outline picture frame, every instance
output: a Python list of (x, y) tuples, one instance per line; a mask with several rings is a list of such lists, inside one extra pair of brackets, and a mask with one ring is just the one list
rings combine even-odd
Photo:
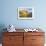
[(34, 8), (30, 7), (19, 7), (18, 10), (18, 14), (17, 12), (18, 16), (18, 19), (33, 19), (34, 17)]

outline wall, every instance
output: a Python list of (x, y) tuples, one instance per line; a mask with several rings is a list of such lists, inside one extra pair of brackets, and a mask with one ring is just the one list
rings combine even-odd
[[(34, 27), (38, 27), (39, 25), (44, 28), (46, 28), (46, 24), (45, 26), (46, 22), (45, 19), (46, 21), (46, 5), (45, 7), (46, 1), (44, 0), (1, 0), (1, 12), (0, 19), (0, 23), (7, 25), (6, 26), (10, 24), (16, 25), (14, 26), (18, 28), (20, 28), (18, 27), (23, 28)], [(20, 7), (33, 7), (34, 9), (34, 14), (35, 18), (31, 20), (21, 20), (17, 19), (17, 8)]]

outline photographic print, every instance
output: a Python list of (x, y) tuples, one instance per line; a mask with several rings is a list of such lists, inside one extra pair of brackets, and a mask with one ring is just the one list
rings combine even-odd
[(18, 19), (33, 19), (34, 17), (34, 8), (28, 7), (19, 7), (18, 10)]

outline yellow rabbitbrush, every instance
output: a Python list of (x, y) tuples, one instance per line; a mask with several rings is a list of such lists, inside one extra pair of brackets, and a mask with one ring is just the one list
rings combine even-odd
[(21, 17), (28, 17), (28, 11), (24, 10), (22, 10), (19, 12), (20, 16)]

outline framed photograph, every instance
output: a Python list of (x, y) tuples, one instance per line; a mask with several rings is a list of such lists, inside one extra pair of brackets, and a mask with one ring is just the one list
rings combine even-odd
[(34, 8), (30, 7), (19, 7), (18, 10), (18, 19), (33, 19), (34, 17)]

